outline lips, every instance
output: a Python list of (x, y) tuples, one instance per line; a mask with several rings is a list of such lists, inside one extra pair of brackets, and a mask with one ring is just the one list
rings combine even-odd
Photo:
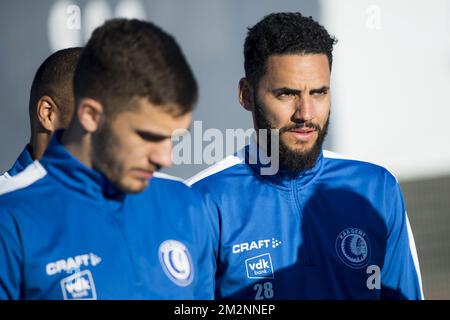
[(312, 139), (316, 130), (315, 130), (311, 128), (298, 128), (288, 131), (290, 133), (295, 136), (296, 139), (306, 142)]
[(307, 134), (311, 132), (313, 132), (316, 130), (309, 128), (296, 128), (298, 129), (294, 129), (289, 132), (293, 132), (303, 134)]
[(152, 178), (153, 174), (153, 171), (146, 170), (142, 169), (135, 169), (135, 170), (139, 176), (143, 178), (143, 179), (147, 179), (147, 180)]

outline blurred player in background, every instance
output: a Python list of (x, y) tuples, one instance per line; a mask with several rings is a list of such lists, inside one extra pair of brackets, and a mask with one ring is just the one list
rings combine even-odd
[(183, 183), (156, 171), (171, 164), (172, 133), (178, 129), (186, 129), (190, 126), (192, 110), (198, 95), (197, 83), (189, 65), (174, 38), (152, 23), (135, 20), (118, 19), (109, 21), (95, 31), (82, 53), (74, 76), (74, 92), (77, 109), (67, 130), (56, 132), (41, 160), (34, 162), (23, 171), (0, 185), (0, 298), (7, 299), (210, 299), (214, 296), (215, 262), (210, 239), (210, 226), (201, 197)]
[(0, 181), (15, 175), (21, 171), (35, 160), (41, 158), (54, 132), (58, 129), (66, 128), (69, 123), (72, 116), (75, 104), (73, 93), (73, 78), (77, 63), (82, 50), (83, 49), (79, 47), (60, 50), (52, 54), (42, 63), (37, 72), (32, 83), (29, 102), (29, 113), (31, 133), (30, 141), (21, 153), (11, 169), (6, 172), (3, 176), (0, 176)]
[[(193, 177), (190, 181), (194, 188), (202, 191), (209, 200), (212, 210), (217, 213), (217, 234), (220, 239), (216, 294), (217, 298), (260, 299), (419, 299), (423, 298), (417, 254), (398, 182), (385, 168), (367, 162), (348, 159), (322, 149), (330, 118), (330, 78), (334, 38), (314, 20), (297, 13), (270, 14), (249, 30), (244, 46), (245, 64), (245, 77), (239, 83), (239, 99), (242, 106), (253, 114), (254, 129), (272, 129), (279, 133), (279, 139), (273, 140), (271, 135), (264, 137), (269, 145), (256, 138), (241, 151)], [(262, 174), (266, 164), (279, 158), (280, 170), (272, 175)], [(274, 143), (279, 143), (279, 153), (269, 154)]]

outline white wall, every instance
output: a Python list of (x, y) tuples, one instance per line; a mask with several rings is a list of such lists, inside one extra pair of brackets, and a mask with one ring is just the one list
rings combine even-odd
[(333, 147), (336, 151), (385, 165), (401, 179), (409, 179), (450, 173), (450, 0), (421, 1), (401, 0), (392, 1), (384, 0), (367, 1), (361, 0), (321, 0), (322, 24), (340, 40), (335, 50), (332, 78), (332, 95)]

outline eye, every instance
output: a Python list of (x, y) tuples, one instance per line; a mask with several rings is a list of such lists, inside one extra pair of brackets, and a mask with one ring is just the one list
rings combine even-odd
[(162, 141), (167, 137), (158, 134), (154, 134), (154, 133), (137, 130), (136, 132), (138, 136), (139, 136), (144, 140), (150, 142), (158, 142)]
[(285, 93), (281, 93), (277, 94), (277, 98), (283, 99), (292, 98), (290, 97), (295, 97), (295, 93), (289, 92)]
[(329, 92), (326, 90), (321, 90), (323, 91), (318, 91), (313, 93), (314, 96), (324, 96)]

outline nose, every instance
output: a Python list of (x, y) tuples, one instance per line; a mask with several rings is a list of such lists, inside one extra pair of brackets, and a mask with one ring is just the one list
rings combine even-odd
[(295, 122), (302, 122), (300, 123), (311, 121), (313, 118), (313, 102), (310, 96), (302, 93), (300, 97), (295, 103), (295, 111), (292, 117), (292, 121)]
[(151, 151), (149, 155), (148, 159), (150, 163), (161, 167), (170, 167), (172, 164), (172, 143), (171, 139), (165, 139), (157, 144)]

